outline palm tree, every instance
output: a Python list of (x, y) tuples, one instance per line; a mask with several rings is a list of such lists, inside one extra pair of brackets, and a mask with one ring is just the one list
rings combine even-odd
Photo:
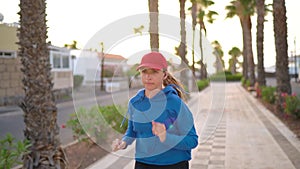
[(191, 0), (192, 6), (190, 9), (191, 10), (192, 20), (192, 27), (193, 33), (192, 37), (193, 35), (192, 42), (192, 71), (194, 78), (195, 76), (195, 46), (194, 48), (195, 44), (195, 30), (197, 23), (197, 4), (196, 0)]
[(51, 77), (51, 68), (49, 56), (48, 46), (46, 42), (47, 37), (46, 14), (46, 4), (45, 0), (38, 1), (34, 0), (20, 0), (20, 26), (18, 30), (19, 43), (19, 55), (21, 58), (22, 66), (21, 70), (24, 74), (22, 82), (23, 82), (25, 96), (22, 103), (20, 105), (24, 113), (24, 117), (25, 127), (24, 132), (25, 138), (31, 142), (31, 146), (28, 154), (24, 155), (23, 159), (23, 168), (46, 169), (44, 168), (52, 169), (60, 167), (65, 169), (65, 158), (60, 147), (59, 132), (59, 128), (57, 124), (57, 108), (54, 99), (53, 90), (53, 85)]
[(291, 94), (291, 87), (289, 74), (288, 69), (288, 51), (287, 38), (287, 22), (286, 13), (285, 0), (273, 0), (273, 18), (275, 42), (276, 52), (276, 73), (277, 87), (277, 91), (279, 98), (277, 101), (277, 105), (279, 109), (282, 102), (282, 98), (280, 94), (285, 93)]
[(224, 53), (222, 49), (222, 47), (218, 41), (216, 40), (211, 43), (214, 48), (214, 52), (213, 52), (216, 57), (215, 65), (216, 69), (216, 72), (220, 72), (224, 71), (225, 64), (223, 59)]
[(151, 51), (159, 51), (159, 36), (158, 29), (159, 31), (158, 24), (158, 0), (148, 0), (149, 13), (150, 21), (149, 27), (150, 37), (150, 43)]
[[(250, 85), (253, 86), (255, 82), (255, 74), (254, 69), (255, 69), (253, 57), (252, 44), (252, 36), (251, 29), (252, 25), (251, 21), (250, 16), (254, 14), (254, 10), (255, 2), (254, 0), (234, 0), (236, 1), (231, 1), (231, 5), (226, 6), (225, 9), (229, 11), (228, 12), (226, 18), (231, 18), (237, 15), (239, 17), (242, 29), (243, 35), (243, 75), (245, 79), (249, 79), (250, 81)], [(249, 77), (248, 75), (249, 72)]]
[(186, 33), (185, 20), (186, 16), (185, 11), (185, 4), (186, 0), (179, 0), (180, 4), (180, 28), (181, 28), (180, 30), (181, 40), (178, 50), (179, 55), (182, 61), (182, 64), (184, 64), (188, 65), (188, 60), (186, 58), (187, 51), (186, 50)]
[(266, 84), (265, 74), (264, 67), (264, 55), (263, 50), (264, 32), (264, 24), (265, 18), (264, 20), (265, 12), (265, 0), (256, 0), (257, 16), (257, 33), (256, 37), (257, 53), (257, 81), (260, 87), (261, 86), (265, 86)]
[[(180, 55), (179, 56), (181, 59), (181, 63), (180, 67), (184, 70), (185, 67), (189, 65), (188, 63), (188, 59), (187, 61), (186, 57), (187, 52), (186, 47), (186, 33), (185, 20), (186, 16), (185, 11), (185, 4), (186, 0), (179, 0), (180, 6), (180, 33), (181, 39), (179, 47), (175, 47), (176, 55)], [(185, 87), (188, 87), (188, 81), (186, 77), (187, 77), (186, 71), (182, 71), (181, 70), (180, 77), (180, 78), (182, 82)]]
[(214, 15), (218, 15), (218, 13), (214, 11), (208, 10), (206, 9), (210, 6), (214, 4), (214, 2), (210, 0), (198, 0), (199, 7), (198, 16), (198, 20), (200, 27), (200, 37), (199, 41), (200, 47), (200, 53), (201, 57), (199, 62), (200, 66), (200, 79), (205, 79), (207, 78), (207, 74), (206, 67), (203, 61), (204, 60), (203, 47), (202, 41), (203, 42), (202, 32), (203, 30), (206, 37), (206, 29), (204, 19), (205, 21), (205, 17), (209, 23), (214, 23), (212, 22), (216, 19), (213, 18)]
[(239, 48), (235, 47), (234, 47), (227, 53), (232, 56), (230, 60), (229, 61), (229, 70), (230, 70), (232, 74), (236, 74), (236, 66), (238, 62), (238, 57), (242, 55), (242, 53)]

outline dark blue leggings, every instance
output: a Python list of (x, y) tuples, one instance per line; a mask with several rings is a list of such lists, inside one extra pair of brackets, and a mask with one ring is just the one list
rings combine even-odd
[(189, 162), (187, 161), (183, 161), (175, 164), (169, 165), (162, 165), (164, 166), (159, 165), (155, 165), (147, 164), (139, 162), (136, 161), (135, 164), (135, 168), (133, 169), (189, 169)]

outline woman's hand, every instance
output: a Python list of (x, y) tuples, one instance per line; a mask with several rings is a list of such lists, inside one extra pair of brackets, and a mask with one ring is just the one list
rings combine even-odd
[(117, 151), (121, 149), (125, 149), (127, 145), (126, 142), (118, 139), (117, 139), (113, 141), (112, 144), (112, 150), (113, 152)]
[(166, 138), (166, 128), (164, 124), (162, 123), (157, 122), (153, 121), (152, 122), (152, 133), (157, 136), (158, 136), (161, 142), (164, 142)]

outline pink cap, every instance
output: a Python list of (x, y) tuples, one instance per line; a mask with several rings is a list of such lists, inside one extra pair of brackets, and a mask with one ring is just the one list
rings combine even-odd
[(160, 70), (166, 70), (168, 65), (167, 66), (167, 62), (165, 58), (161, 53), (157, 52), (151, 52), (147, 54), (143, 56), (143, 57), (140, 64), (137, 68), (137, 70), (138, 70), (143, 67), (155, 69)]

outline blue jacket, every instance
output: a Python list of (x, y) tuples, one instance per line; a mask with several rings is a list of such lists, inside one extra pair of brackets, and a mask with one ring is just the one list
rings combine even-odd
[[(127, 112), (129, 116), (128, 127), (126, 132), (122, 139), (124, 141), (129, 145), (133, 143), (136, 139), (136, 147), (135, 160), (147, 164), (162, 165), (168, 165), (191, 159), (191, 149), (195, 148), (198, 144), (198, 137), (194, 127), (194, 123), (192, 114), (186, 104), (181, 99), (174, 88), (170, 85), (168, 85), (156, 95), (150, 99), (145, 96), (145, 89), (141, 89), (137, 94), (137, 95), (130, 99)], [(167, 130), (166, 139), (162, 144), (157, 136), (153, 135), (152, 130), (152, 119), (156, 122), (164, 123)]]

